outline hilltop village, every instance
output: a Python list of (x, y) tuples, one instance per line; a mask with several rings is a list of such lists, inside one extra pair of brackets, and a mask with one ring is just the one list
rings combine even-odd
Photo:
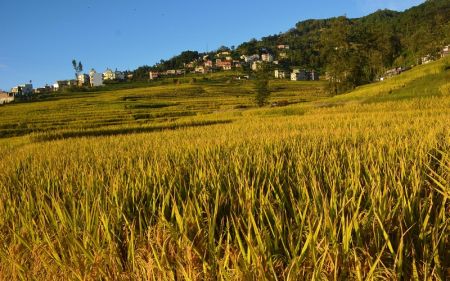
[[(326, 80), (334, 79), (326, 72), (321, 77), (318, 70), (293, 67), (285, 67), (282, 62), (289, 59), (290, 46), (282, 44), (276, 47), (276, 52), (270, 52), (265, 49), (256, 54), (238, 56), (237, 53), (229, 49), (219, 51), (199, 56), (193, 60), (187, 63), (183, 63), (184, 68), (170, 69), (163, 71), (154, 70), (148, 71), (148, 81), (156, 80), (164, 78), (175, 78), (179, 76), (192, 75), (203, 75), (215, 72), (236, 70), (245, 74), (236, 78), (241, 79), (250, 79), (252, 73), (256, 72), (262, 69), (269, 70), (273, 79), (282, 79), (294, 81), (313, 81), (321, 79)], [(101, 87), (111, 83), (120, 83), (133, 81), (135, 75), (130, 71), (126, 71), (112, 70), (108, 68), (103, 72), (97, 72), (94, 68), (87, 73), (76, 73), (76, 79), (59, 80), (52, 84), (42, 87), (34, 88), (31, 81), (12, 88), (10, 92), (0, 91), (0, 105), (14, 101), (17, 96), (17, 98), (26, 98), (35, 95), (62, 91), (66, 89), (78, 89), (82, 87)], [(414, 67), (414, 65), (387, 69), (383, 74), (378, 77), (375, 81), (381, 81), (400, 74)], [(440, 57), (444, 57), (450, 55), (450, 44), (443, 47), (438, 57), (427, 55), (421, 58), (417, 62), (418, 65), (431, 62)]]

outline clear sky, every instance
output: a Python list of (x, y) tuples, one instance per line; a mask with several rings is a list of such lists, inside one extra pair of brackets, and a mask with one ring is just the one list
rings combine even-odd
[(142, 65), (152, 65), (162, 59), (167, 59), (185, 50), (203, 51), (216, 49), (222, 45), (230, 46), (239, 44), (250, 39), (284, 32), (293, 27), (299, 21), (312, 18), (325, 18), (344, 15), (348, 17), (361, 17), (377, 10), (386, 8), (400, 11), (419, 4), (424, 0), (283, 0), (279, 1), (259, 0), (249, 1), (239, 0), (218, 1), (214, 0), (46, 0), (0, 0), (0, 89), (9, 90), (12, 86), (32, 80), (35, 87), (53, 83), (57, 80), (74, 78), (71, 59), (81, 60), (87, 72), (91, 67), (103, 72), (106, 68), (125, 70), (132, 70)]

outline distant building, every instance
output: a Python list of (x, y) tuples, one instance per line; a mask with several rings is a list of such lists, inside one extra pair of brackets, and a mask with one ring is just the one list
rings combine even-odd
[(279, 44), (281, 45), (277, 45), (277, 49), (283, 50), (287, 50), (290, 49), (289, 45)]
[(206, 60), (204, 63), (204, 67), (211, 68), (213, 67), (213, 61), (209, 60)]
[(272, 54), (266, 53), (261, 55), (261, 60), (265, 62), (273, 62), (274, 60), (274, 56)]
[(291, 81), (299, 81), (301, 80), (300, 77), (299, 73), (296, 72), (292, 72), (291, 75)]
[(281, 70), (275, 70), (274, 73), (275, 78), (278, 79), (285, 79), (286, 77), (286, 72)]
[(238, 60), (233, 60), (233, 66), (236, 68), (241, 68), (242, 66), (241, 62)]
[(202, 74), (206, 73), (206, 71), (205, 67), (200, 65), (200, 66), (195, 67), (195, 73), (198, 73)]
[(103, 77), (102, 73), (98, 73), (93, 69), (92, 68), (89, 74), (90, 80), (90, 86), (93, 87), (103, 86)]
[(432, 57), (430, 56), (432, 55), (427, 55), (425, 56), (420, 59), (422, 65), (423, 64), (427, 64), (433, 61)]
[(177, 69), (176, 71), (176, 75), (183, 75), (187, 72), (183, 69)]
[(313, 70), (309, 73), (310, 79), (310, 80), (315, 81), (321, 80), (320, 79), (320, 77), (318, 73)]
[(61, 90), (65, 88), (74, 86), (78, 86), (78, 80), (58, 80), (53, 86), (53, 90), (56, 91)]
[(398, 68), (394, 68), (386, 71), (385, 73), (385, 77), (387, 78), (395, 76), (400, 74), (401, 73), (401, 69), (400, 67)]
[(13, 96), (22, 96), (31, 95), (33, 92), (33, 88), (32, 84), (21, 84), (23, 85), (19, 85), (11, 89), (11, 94), (12, 92)]
[(58, 88), (61, 89), (65, 87), (69, 87), (70, 85), (70, 84), (69, 80), (60, 80), (55, 83), (58, 84)]
[(89, 75), (85, 74), (79, 74), (77, 78), (78, 82), (78, 86), (82, 86), (89, 85), (90, 81), (90, 79)]
[(320, 77), (319, 77), (318, 73), (313, 70), (309, 71), (305, 70), (294, 69), (292, 73), (291, 74), (291, 80), (294, 81), (307, 81), (309, 80), (314, 81), (319, 80)]
[(223, 61), (219, 59), (217, 60), (216, 61), (216, 67), (221, 68), (224, 70), (231, 70), (232, 68), (232, 61), (227, 60)]
[(106, 80), (124, 80), (125, 78), (125, 76), (123, 72), (119, 71), (112, 71), (111, 69), (107, 69), (103, 74), (103, 79)]
[(230, 55), (230, 52), (228, 51), (223, 51), (218, 53), (217, 52), (216, 57), (225, 57)]
[(260, 61), (255, 61), (253, 62), (251, 67), (253, 71), (256, 71), (262, 68), (262, 63), (264, 62)]
[(294, 81), (304, 81), (308, 80), (308, 78), (307, 74), (305, 70), (294, 69), (292, 73), (291, 74), (291, 80)]
[(401, 74), (403, 72), (411, 69), (411, 67), (399, 67), (391, 69), (388, 70), (381, 76), (379, 80), (382, 81), (383, 81), (394, 76)]
[(114, 72), (110, 69), (108, 69), (104, 72), (103, 73), (103, 79), (106, 80), (115, 80), (115, 76)]
[(160, 77), (160, 73), (159, 72), (151, 71), (149, 73), (149, 79), (152, 80), (158, 79)]
[(441, 57), (445, 57), (449, 55), (450, 55), (450, 45), (448, 45), (444, 47), (441, 53)]
[(13, 100), (14, 102), (14, 96), (8, 93), (4, 92), (0, 90), (0, 105), (12, 102)]
[(50, 86), (46, 85), (45, 87), (38, 88), (37, 87), (34, 91), (35, 94), (39, 94), (52, 93), (50, 92), (54, 91), (53, 86)]
[(288, 54), (286, 52), (282, 52), (279, 54), (279, 58), (281, 59), (285, 59), (288, 58)]
[(184, 67), (190, 69), (194, 69), (197, 64), (197, 62), (193, 61), (194, 62), (186, 63), (185, 62)]
[(261, 57), (257, 54), (249, 56), (245, 55), (242, 55), (241, 58), (243, 60), (247, 63), (253, 63), (254, 61), (258, 61), (260, 58)]
[(166, 73), (168, 75), (176, 75), (177, 74), (176, 70), (167, 70)]

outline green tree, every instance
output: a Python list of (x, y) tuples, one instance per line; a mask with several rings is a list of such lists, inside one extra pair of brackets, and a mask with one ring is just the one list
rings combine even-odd
[(270, 74), (270, 70), (266, 64), (262, 64), (260, 68), (256, 72), (256, 78), (254, 83), (255, 95), (255, 103), (259, 106), (261, 107), (265, 105), (270, 95), (269, 78)]
[(77, 62), (74, 58), (72, 61), (72, 65), (74, 69), (75, 73), (75, 78), (77, 79), (79, 75), (83, 70), (83, 66), (81, 62), (81, 61), (77, 63)]
[(350, 37), (350, 21), (345, 17), (339, 17), (332, 22), (331, 28), (324, 32), (321, 39), (324, 47), (324, 51), (327, 75), (329, 78), (329, 89), (333, 94), (337, 94), (351, 88), (349, 84), (349, 78), (351, 70), (350, 67), (351, 50)]

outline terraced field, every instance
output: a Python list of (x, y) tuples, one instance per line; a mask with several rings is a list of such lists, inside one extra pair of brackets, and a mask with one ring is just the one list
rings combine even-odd
[[(0, 126), (0, 137), (20, 136), (32, 133), (54, 133), (60, 131), (80, 131), (81, 136), (86, 131), (98, 130), (107, 131), (108, 128), (117, 132), (122, 128), (127, 132), (131, 130), (146, 132), (148, 128), (173, 127), (186, 122), (193, 125), (228, 120), (237, 112), (254, 107), (252, 81), (233, 81), (229, 79), (225, 82), (213, 81), (175, 85), (155, 86), (133, 89), (103, 92), (61, 94), (49, 97), (38, 102), (22, 103), (1, 108), (0, 115), (2, 122)], [(324, 90), (325, 84), (321, 82), (286, 83), (274, 81), (272, 85), (273, 90), (272, 101), (287, 100), (291, 103), (302, 103), (327, 97)], [(225, 112), (228, 114), (216, 114)]]
[(446, 59), (416, 68), (390, 80), (361, 87), (350, 93), (333, 97), (325, 95), (323, 82), (297, 83), (273, 81), (271, 101), (288, 100), (291, 104), (284, 107), (253, 107), (252, 82), (223, 79), (90, 93), (77, 93), (51, 97), (38, 102), (9, 105), (0, 108), (2, 122), (0, 150), (0, 279), (117, 280), (448, 280), (450, 276), (449, 232), (450, 156), (450, 60)]

